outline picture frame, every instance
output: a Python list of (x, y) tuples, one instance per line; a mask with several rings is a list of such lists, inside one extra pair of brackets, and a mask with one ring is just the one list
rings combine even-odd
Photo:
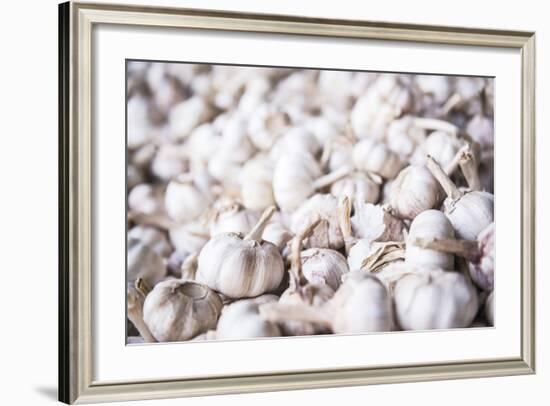
[[(68, 404), (113, 401), (318, 388), (528, 374), (535, 372), (535, 33), (527, 32), (314, 18), (204, 10), (69, 2), (59, 5), (59, 310), (59, 400)], [(518, 356), (483, 360), (467, 359), (449, 362), (398, 364), (388, 366), (340, 367), (311, 370), (275, 371), (268, 373), (229, 375), (188, 378), (100, 381), (94, 380), (94, 353), (92, 313), (94, 208), (92, 190), (95, 185), (91, 169), (95, 162), (92, 133), (94, 123), (93, 100), (94, 75), (91, 68), (94, 49), (93, 30), (99, 25), (186, 28), (217, 31), (235, 31), (252, 35), (257, 33), (372, 40), (514, 49), (520, 52), (521, 69), (521, 177), (521, 271), (520, 347)]]

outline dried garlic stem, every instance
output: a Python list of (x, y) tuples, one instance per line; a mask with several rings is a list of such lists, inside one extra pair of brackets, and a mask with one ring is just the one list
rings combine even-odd
[(464, 151), (465, 151), (469, 148), (469, 144), (465, 144), (455, 155), (453, 158), (444, 169), (445, 173), (449, 176), (451, 176), (459, 165), (461, 157)]
[(168, 230), (176, 226), (176, 225), (172, 220), (167, 217), (160, 214), (154, 214), (150, 215), (135, 211), (131, 210), (128, 213), (128, 220), (135, 222), (135, 223), (158, 228), (165, 230)]
[(333, 147), (332, 148), (333, 143), (332, 139), (328, 139), (325, 143), (323, 147), (322, 154), (320, 160), (320, 166), (325, 169), (328, 165), (332, 151)]
[(135, 280), (134, 285), (137, 291), (141, 293), (143, 297), (147, 296), (151, 289), (142, 277), (139, 277)]
[(442, 108), (442, 114), (445, 116), (449, 114), (449, 113), (463, 101), (462, 96), (458, 93), (454, 93), (445, 103)]
[(321, 326), (331, 328), (331, 322), (327, 312), (314, 306), (285, 304), (279, 303), (268, 303), (260, 306), (259, 309), (260, 314), (265, 320), (278, 323), (288, 321), (298, 321), (302, 322), (315, 323)]
[(148, 327), (144, 322), (142, 317), (135, 316), (132, 312), (128, 312), (128, 318), (136, 328), (146, 343), (153, 343), (157, 341), (150, 331)]
[(418, 117), (413, 120), (413, 125), (419, 128), (430, 130), (438, 130), (447, 132), (451, 134), (458, 134), (459, 128), (453, 124), (446, 121), (437, 119), (429, 118), (422, 118)]
[(477, 191), (481, 190), (481, 184), (477, 169), (477, 166), (472, 152), (470, 146), (460, 154), (459, 164), (466, 180), (471, 191)]
[(352, 230), (350, 218), (351, 212), (351, 204), (348, 196), (343, 196), (339, 199), (338, 206), (338, 220), (340, 228), (344, 241), (346, 254), (349, 254), (349, 251), (354, 242), (352, 236)]
[(186, 280), (194, 280), (197, 268), (198, 262), (198, 253), (194, 253), (187, 256), (181, 265), (180, 269), (181, 271), (181, 278), (179, 279)]
[(432, 174), (439, 182), (446, 193), (451, 199), (456, 200), (460, 198), (463, 195), (445, 172), (437, 162), (430, 156), (427, 157), (426, 165)]
[(259, 220), (249, 233), (244, 237), (244, 240), (254, 240), (260, 242), (262, 238), (261, 237), (266, 226), (272, 216), (276, 210), (275, 206), (270, 206), (263, 212)]
[(315, 180), (312, 185), (314, 189), (318, 190), (328, 186), (351, 173), (353, 169), (351, 166), (346, 166), (339, 168), (334, 171), (327, 174)]
[(317, 219), (317, 220), (311, 223), (300, 233), (295, 236), (292, 241), (291, 246), (291, 266), (289, 271), (291, 276), (290, 281), (291, 285), (296, 290), (301, 284), (304, 279), (302, 273), (302, 263), (301, 258), (302, 244), (304, 239), (309, 237), (313, 232), (316, 227), (322, 222), (326, 222), (326, 220)]
[(457, 255), (466, 259), (471, 262), (475, 263), (479, 262), (481, 255), (478, 241), (449, 239), (436, 239), (416, 238), (412, 243), (417, 246), (422, 248), (435, 250)]

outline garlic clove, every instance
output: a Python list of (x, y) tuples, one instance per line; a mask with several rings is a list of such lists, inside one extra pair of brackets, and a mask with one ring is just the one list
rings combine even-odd
[(345, 257), (337, 251), (331, 249), (321, 248), (311, 248), (301, 252), (302, 270), (305, 277), (309, 282), (317, 284), (325, 284), (329, 286), (334, 290), (337, 290), (341, 284), (342, 276), (350, 271)]
[(213, 236), (224, 233), (238, 233), (247, 234), (259, 220), (260, 215), (255, 211), (246, 209), (238, 204), (234, 204), (216, 213), (215, 218), (211, 221), (209, 229), (210, 229), (210, 235)]
[(201, 96), (194, 96), (184, 101), (183, 101), (172, 108), (169, 114), (169, 124), (171, 137), (175, 140), (181, 140), (189, 136), (192, 130), (200, 124), (207, 121), (212, 112), (206, 101)]
[(386, 179), (392, 179), (396, 177), (403, 165), (398, 155), (392, 151), (388, 149), (384, 143), (378, 142), (371, 139), (364, 139), (355, 145), (353, 152), (353, 162), (357, 170), (368, 172), (372, 172), (381, 176)]
[(163, 279), (166, 275), (166, 267), (161, 257), (151, 248), (142, 241), (136, 239), (132, 239), (128, 242), (127, 253), (127, 277), (129, 282), (133, 282), (138, 278), (144, 279), (148, 285), (152, 287)]
[(210, 202), (210, 196), (203, 192), (195, 180), (187, 177), (179, 177), (170, 182), (167, 187), (165, 197), (165, 204), (166, 210), (172, 219), (178, 222), (187, 222), (198, 218), (204, 211)]
[(224, 308), (217, 326), (216, 339), (239, 339), (281, 336), (281, 332), (278, 326), (274, 323), (265, 320), (260, 316), (258, 306), (265, 303), (257, 302), (253, 299), (247, 300), (240, 300), (229, 305)]
[(352, 201), (357, 200), (368, 203), (375, 203), (378, 201), (380, 193), (380, 185), (364, 173), (358, 172), (354, 172), (348, 176), (334, 182), (331, 187), (330, 191), (335, 197), (348, 196)]
[(154, 337), (161, 342), (186, 340), (215, 327), (222, 308), (222, 302), (218, 295), (205, 285), (194, 281), (172, 279), (161, 282), (147, 295), (143, 308), (144, 320)]

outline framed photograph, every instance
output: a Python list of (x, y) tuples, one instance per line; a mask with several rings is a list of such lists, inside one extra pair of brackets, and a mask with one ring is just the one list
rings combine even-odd
[(59, 399), (65, 403), (144, 399), (527, 374), (535, 372), (534, 279), (535, 225), (534, 32), (524, 32), (236, 13), (232, 12), (70, 2), (59, 5), (60, 197)]

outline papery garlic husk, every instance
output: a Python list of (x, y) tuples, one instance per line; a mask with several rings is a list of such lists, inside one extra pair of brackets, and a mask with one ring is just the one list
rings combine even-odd
[(370, 251), (363, 259), (360, 265), (360, 269), (377, 275), (389, 266), (395, 263), (401, 263), (405, 258), (405, 244), (402, 242), (389, 241), (387, 242), (372, 242), (371, 244)]
[(316, 194), (303, 203), (292, 215), (290, 227), (291, 231), (295, 234), (301, 233), (309, 224), (318, 219), (325, 220), (317, 227), (304, 245), (306, 248), (329, 248), (337, 250), (344, 246), (344, 242), (338, 220), (338, 202), (336, 198), (329, 194)]
[(166, 267), (160, 255), (159, 255), (150, 247), (140, 240), (134, 239), (128, 240), (127, 257), (127, 281), (132, 282), (138, 278), (142, 278), (146, 282), (149, 287), (152, 287), (163, 279), (166, 275)]
[(188, 169), (188, 164), (187, 159), (189, 154), (185, 145), (163, 144), (158, 149), (151, 164), (151, 170), (155, 176), (165, 181), (169, 180), (184, 172)]
[(486, 301), (484, 307), (485, 316), (489, 325), (494, 326), (494, 295), (494, 291), (490, 291), (492, 292), (487, 296)]
[(445, 213), (453, 226), (457, 237), (462, 239), (471, 240), (475, 240), (481, 231), (493, 222), (494, 210), (494, 196), (490, 193), (478, 191), (473, 191), (464, 193), (458, 190), (456, 186), (445, 173), (432, 157), (428, 157), (427, 166), (440, 183), (448, 196), (444, 203), (445, 209)]
[(253, 297), (272, 291), (278, 287), (283, 277), (284, 265), (281, 255), (275, 245), (261, 239), (261, 235), (275, 208), (270, 208), (264, 212), (260, 220), (249, 234), (244, 237), (234, 233), (227, 233), (219, 234), (211, 238), (201, 251), (198, 260), (197, 280), (206, 284), (213, 289), (231, 298), (238, 298)]
[(263, 210), (275, 204), (275, 200), (273, 190), (273, 180), (274, 164), (264, 155), (258, 154), (244, 165), (240, 174), (241, 195), (244, 206), (253, 210)]
[(145, 294), (137, 289), (134, 282), (127, 282), (127, 316), (130, 321), (135, 327), (145, 342), (156, 342), (156, 340), (143, 320), (143, 309), (145, 297)]
[(428, 269), (445, 269), (450, 270), (455, 268), (454, 256), (451, 254), (431, 249), (423, 248), (415, 244), (415, 239), (438, 239), (442, 238), (449, 239), (454, 239), (454, 229), (451, 223), (444, 213), (437, 210), (426, 210), (414, 218), (409, 229), (406, 242), (406, 263), (411, 266), (416, 266)]
[(392, 329), (393, 321), (392, 306), (391, 299), (384, 285), (374, 276), (358, 271), (348, 273), (341, 287), (336, 293), (330, 303), (334, 313), (332, 320), (332, 328), (335, 333), (356, 333), (389, 331)]
[(357, 200), (368, 203), (375, 203), (378, 201), (380, 193), (380, 185), (367, 175), (361, 172), (355, 172), (333, 183), (331, 187), (331, 192), (335, 197), (348, 196), (352, 201)]
[(179, 177), (173, 180), (168, 184), (165, 196), (165, 207), (167, 212), (171, 218), (178, 222), (186, 222), (191, 221), (199, 217), (205, 210), (209, 204), (212, 197), (208, 188), (211, 185), (199, 183), (200, 179), (196, 177), (192, 177), (188, 174)]
[(439, 183), (427, 168), (423, 165), (410, 165), (401, 171), (393, 183), (390, 190), (389, 203), (395, 214), (399, 217), (405, 219), (413, 219), (419, 214), (425, 210), (436, 208), (440, 205), (444, 198), (444, 192)]
[(189, 136), (192, 130), (196, 128), (200, 124), (206, 121), (212, 113), (211, 109), (207, 102), (200, 96), (194, 96), (178, 104), (171, 109), (168, 118), (171, 137), (175, 140), (181, 140)]
[(302, 270), (304, 276), (309, 282), (317, 284), (326, 284), (336, 291), (340, 286), (342, 278), (349, 270), (346, 258), (339, 252), (331, 249), (321, 248), (311, 248), (301, 252)]
[(222, 340), (269, 337), (274, 337), (281, 336), (281, 332), (277, 324), (264, 320), (260, 315), (258, 309), (259, 305), (268, 303), (272, 300), (258, 302), (252, 298), (247, 300), (240, 300), (226, 306), (223, 310), (217, 326), (216, 339), (222, 339)]
[(208, 229), (202, 221), (195, 221), (174, 227), (169, 230), (169, 234), (170, 240), (176, 251), (182, 254), (198, 253), (207, 242), (210, 237)]
[(144, 305), (144, 320), (154, 337), (161, 342), (186, 340), (215, 327), (223, 305), (219, 296), (212, 290), (205, 285), (194, 281), (173, 279), (161, 282), (147, 295)]
[(354, 214), (351, 218), (351, 224), (353, 233), (356, 237), (370, 241), (401, 241), (403, 238), (403, 233), (404, 225), (402, 221), (392, 215), (389, 207), (356, 201), (354, 204)]
[(162, 257), (168, 257), (173, 250), (171, 245), (168, 241), (166, 234), (154, 227), (139, 224), (129, 229), (127, 236), (128, 240), (134, 239), (138, 239), (151, 248)]
[(433, 270), (425, 273), (413, 273), (404, 276), (396, 282), (394, 293), (395, 309), (398, 325), (405, 330), (418, 330), (460, 328), (468, 327), (473, 321), (478, 310), (478, 297), (475, 288), (461, 273), (452, 271)]
[(347, 260), (350, 271), (360, 270), (363, 262), (365, 258), (369, 256), (372, 252), (372, 241), (365, 239), (356, 240), (349, 250), (348, 256)]
[(359, 170), (367, 172), (372, 172), (386, 179), (391, 179), (395, 178), (403, 166), (403, 164), (396, 153), (388, 149), (384, 143), (378, 142), (371, 139), (364, 139), (355, 145), (353, 152), (353, 162), (356, 168)]
[(138, 184), (131, 189), (128, 195), (128, 205), (130, 209), (145, 214), (153, 214), (161, 212), (163, 210), (162, 191), (160, 187), (156, 187), (149, 184)]
[(236, 203), (215, 213), (214, 218), (211, 220), (209, 228), (211, 237), (223, 233), (239, 233), (246, 234), (251, 231), (254, 226), (258, 221), (260, 217), (259, 213), (255, 211), (247, 209)]

